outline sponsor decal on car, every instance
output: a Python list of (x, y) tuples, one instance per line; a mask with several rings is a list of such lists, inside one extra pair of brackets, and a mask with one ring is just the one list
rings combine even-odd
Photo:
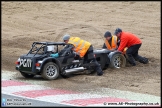
[(20, 66), (23, 65), (23, 67), (31, 67), (31, 59), (20, 59)]

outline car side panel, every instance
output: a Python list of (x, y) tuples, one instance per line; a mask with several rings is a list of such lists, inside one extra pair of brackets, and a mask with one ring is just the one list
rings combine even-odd
[(106, 64), (109, 64), (109, 59), (107, 54), (105, 53), (99, 53), (101, 54), (97, 53), (99, 54), (95, 54), (96, 59), (99, 64), (100, 64), (102, 69), (104, 68)]

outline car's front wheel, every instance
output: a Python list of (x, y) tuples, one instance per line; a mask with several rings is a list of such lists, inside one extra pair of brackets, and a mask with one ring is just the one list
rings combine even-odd
[(20, 71), (21, 75), (26, 78), (32, 78), (36, 75), (31, 74), (28, 74)]
[(59, 75), (59, 69), (57, 65), (58, 64), (56, 64), (52, 62), (49, 62), (45, 64), (42, 71), (42, 74), (41, 74), (44, 79), (51, 80), (57, 79)]
[(111, 67), (114, 68), (118, 68), (125, 67), (126, 63), (126, 59), (123, 54), (114, 54), (111, 59), (110, 64)]

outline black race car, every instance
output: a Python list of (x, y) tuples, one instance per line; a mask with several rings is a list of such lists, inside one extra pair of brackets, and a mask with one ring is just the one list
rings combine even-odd
[[(85, 59), (81, 58), (75, 54), (72, 50), (67, 50), (58, 57), (55, 58), (50, 56), (51, 54), (55, 54), (61, 51), (60, 49), (64, 49), (63, 48), (66, 44), (62, 42), (33, 42), (32, 46), (30, 50), (27, 54), (21, 55), (19, 58), (16, 62), (16, 70), (17, 70), (26, 78), (31, 78), (35, 76), (36, 75), (40, 75), (45, 79), (52, 80), (57, 79), (60, 74), (63, 77), (65, 77), (70, 74), (79, 72), (83, 72), (84, 70), (88, 70), (89, 72), (93, 72), (94, 70), (94, 63), (92, 62), (84, 64), (83, 65), (84, 60)], [(120, 52), (116, 51), (112, 52), (106, 49), (94, 49), (94, 52), (96, 59), (101, 66), (102, 69), (105, 69), (109, 67), (116, 68), (124, 67), (126, 63), (126, 60), (124, 55)]]

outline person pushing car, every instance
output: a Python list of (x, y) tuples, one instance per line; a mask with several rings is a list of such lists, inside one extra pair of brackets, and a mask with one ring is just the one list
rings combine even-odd
[[(104, 41), (103, 47), (101, 48), (106, 49), (107, 49), (111, 51), (113, 51), (117, 50), (119, 45), (120, 45), (120, 39), (116, 36), (111, 34), (111, 32), (107, 31), (106, 31), (104, 35), (105, 40)], [(123, 54), (126, 54), (127, 47), (125, 47), (123, 51)]]
[(136, 64), (135, 60), (140, 62), (146, 64), (148, 63), (148, 59), (144, 57), (141, 57), (138, 53), (138, 51), (142, 44), (142, 41), (137, 36), (133, 34), (128, 32), (122, 31), (122, 29), (118, 28), (117, 27), (114, 34), (120, 39), (120, 44), (117, 50), (122, 52), (126, 46), (128, 49), (126, 51), (126, 56), (128, 60), (128, 61), (132, 66), (136, 66)]
[(118, 47), (120, 42), (118, 38), (116, 37), (118, 36), (112, 36), (111, 32), (107, 31), (106, 31), (104, 35), (105, 40), (104, 41), (103, 47), (101, 48), (107, 49), (112, 51), (117, 50)]
[(93, 47), (91, 43), (82, 39), (78, 37), (71, 37), (71, 36), (67, 34), (63, 36), (63, 41), (67, 44), (64, 49), (70, 48), (71, 49), (78, 55), (82, 58), (84, 57), (84, 63), (90, 63), (92, 60), (95, 64), (95, 70), (99, 76), (103, 75), (103, 72), (100, 66), (100, 65), (97, 61), (94, 56), (93, 49)]

